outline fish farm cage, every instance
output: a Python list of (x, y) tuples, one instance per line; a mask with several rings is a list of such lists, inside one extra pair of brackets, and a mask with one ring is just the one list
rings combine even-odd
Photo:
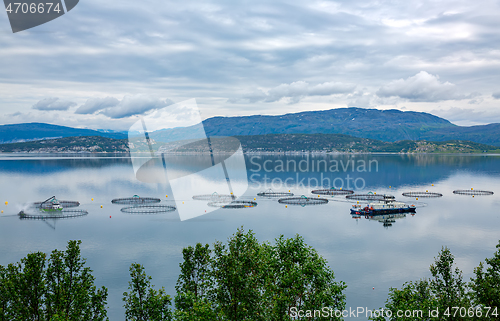
[(289, 205), (298, 205), (303, 206), (316, 205), (320, 205), (327, 204), (329, 200), (322, 198), (310, 198), (303, 195), (301, 197), (297, 197), (283, 198), (278, 200), (279, 203)]
[(129, 205), (152, 204), (161, 202), (162, 201), (158, 198), (144, 197), (137, 196), (139, 195), (134, 195), (133, 197), (125, 198), (120, 198), (114, 199), (110, 202), (114, 203), (112, 204)]
[(406, 197), (423, 198), (435, 198), (442, 197), (443, 195), (443, 194), (435, 192), (429, 192), (425, 191), (427, 192), (405, 192), (401, 194)]
[(395, 197), (391, 195), (379, 194), (369, 193), (367, 194), (356, 194), (348, 195), (347, 194), (346, 199), (353, 200), (375, 201), (393, 200), (396, 198)]
[(176, 210), (176, 206), (164, 205), (139, 205), (137, 206), (125, 207), (121, 209), (121, 212), (131, 214), (142, 214), (140, 215), (156, 214), (172, 212)]
[(271, 189), (269, 189), (261, 193), (260, 191), (257, 195), (257, 196), (270, 198), (274, 198), (289, 197), (294, 196), (294, 194), (290, 192), (276, 192)]
[(22, 211), (18, 214), (20, 219), (32, 219), (36, 220), (37, 219), (41, 220), (50, 219), (65, 219), (79, 217), (88, 215), (88, 211), (84, 210), (61, 210), (63, 211), (43, 212), (45, 211), (33, 212), (28, 212)]
[(329, 195), (333, 196), (338, 195), (350, 195), (354, 194), (354, 191), (350, 190), (338, 189), (333, 188), (329, 189), (322, 189), (314, 190), (311, 192), (312, 194), (323, 195)]
[(474, 190), (470, 189), (472, 190), (454, 190), (453, 192), (454, 194), (463, 195), (470, 195), (474, 196), (483, 195), (492, 195), (495, 193), (492, 191), (478, 190)]
[(225, 202), (210, 202), (206, 205), (213, 207), (217, 207), (225, 209), (235, 209), (248, 208), (252, 208), (257, 206), (257, 202), (249, 201), (233, 201), (229, 203)]
[(53, 207), (53, 205), (57, 204), (64, 208), (72, 208), (80, 206), (80, 202), (76, 201), (57, 200), (55, 196), (53, 196), (48, 199), (42, 202), (34, 202), (33, 205), (39, 208), (44, 209), (48, 209)]
[(192, 196), (193, 200), (211, 201), (214, 202), (223, 202), (227, 201), (228, 202), (236, 199), (237, 198), (233, 195), (218, 194), (216, 192), (212, 194), (196, 195)]

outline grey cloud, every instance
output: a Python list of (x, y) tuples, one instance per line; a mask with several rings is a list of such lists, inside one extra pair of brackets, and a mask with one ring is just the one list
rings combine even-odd
[(500, 92), (496, 92), (492, 94), (492, 97), (496, 99), (500, 99)]
[(51, 97), (53, 98), (46, 98), (42, 100), (41, 100), (31, 107), (34, 109), (44, 111), (65, 111), (69, 109), (69, 108), (77, 105), (77, 104), (73, 102), (60, 100), (56, 97)]
[(80, 106), (75, 112), (77, 114), (92, 114), (96, 112), (110, 107), (114, 107), (119, 104), (119, 100), (113, 97), (108, 97), (104, 98), (92, 98), (87, 100), (84, 105)]
[(455, 85), (449, 82), (442, 82), (439, 80), (439, 76), (435, 76), (424, 71), (422, 71), (414, 76), (404, 79), (395, 80), (380, 88), (376, 94), (380, 97), (392, 97), (396, 96), (410, 101), (419, 102), (433, 102), (447, 100), (456, 100), (460, 99), (471, 98), (471, 95), (467, 96), (460, 93)]
[(289, 103), (296, 103), (305, 97), (310, 96), (327, 96), (337, 94), (343, 94), (352, 92), (356, 86), (351, 84), (347, 84), (336, 82), (327, 82), (315, 85), (311, 85), (304, 81), (299, 81), (289, 84), (282, 84), (269, 90), (267, 93), (261, 90), (245, 96), (243, 99), (252, 102), (257, 102), (261, 101), (266, 102), (275, 102), (284, 99), (288, 99)]
[(172, 104), (173, 103), (170, 99), (164, 100), (143, 95), (133, 95), (135, 96), (128, 95), (123, 98), (116, 106), (104, 109), (101, 113), (111, 118), (117, 119), (142, 114), (149, 111), (162, 108)]

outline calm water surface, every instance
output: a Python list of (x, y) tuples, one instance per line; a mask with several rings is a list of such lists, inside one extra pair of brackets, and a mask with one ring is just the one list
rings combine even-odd
[[(347, 307), (383, 307), (389, 287), (400, 287), (404, 282), (430, 276), (428, 268), (444, 245), (451, 249), (466, 279), (472, 276), (473, 269), (482, 260), (493, 255), (500, 236), (500, 157), (492, 156), (379, 155), (333, 156), (263, 156), (246, 159), (251, 186), (243, 198), (250, 200), (274, 183), (275, 190), (290, 190), (298, 195), (312, 196), (308, 184), (318, 185), (357, 183), (357, 192), (364, 193), (370, 191), (395, 195), (398, 199), (418, 206), (416, 215), (398, 219), (390, 226), (385, 227), (378, 220), (354, 219), (349, 213), (352, 203), (345, 202), (341, 196), (331, 197), (327, 205), (304, 207), (284, 206), (273, 200), (257, 198), (258, 206), (254, 208), (218, 210), (202, 217), (181, 222), (176, 212), (158, 215), (131, 215), (120, 212), (120, 206), (111, 204), (111, 199), (136, 195), (162, 198), (164, 204), (173, 204), (169, 186), (142, 183), (135, 179), (130, 159), (106, 157), (20, 157), (16, 155), (2, 155), (0, 159), (0, 197), (3, 213), (0, 219), (0, 265), (16, 262), (30, 252), (65, 248), (68, 240), (82, 239), (82, 253), (93, 270), (98, 284), (109, 288), (108, 313), (111, 320), (123, 320), (122, 293), (127, 290), (130, 264), (136, 262), (143, 264), (157, 287), (163, 286), (174, 296), (182, 248), (199, 242), (212, 244), (216, 240), (225, 240), (241, 226), (254, 230), (259, 241), (272, 240), (282, 234), (290, 238), (298, 233), (328, 261), (337, 278), (347, 283)], [(81, 218), (39, 221), (21, 220), (14, 216), (29, 202), (44, 200), (53, 195), (62, 200), (78, 200), (89, 215)], [(401, 192), (432, 190), (444, 194), (442, 198), (417, 200), (403, 197)], [(471, 188), (495, 191), (495, 195), (474, 197), (454, 195), (453, 190)], [(301, 162), (304, 169), (278, 166)], [(372, 168), (357, 168), (363, 162), (372, 162)], [(328, 169), (322, 163), (317, 167), (319, 160), (327, 161)], [(331, 167), (336, 161), (340, 168), (336, 171)], [(354, 160), (356, 167), (344, 166)], [(278, 185), (287, 180), (288, 187)]]

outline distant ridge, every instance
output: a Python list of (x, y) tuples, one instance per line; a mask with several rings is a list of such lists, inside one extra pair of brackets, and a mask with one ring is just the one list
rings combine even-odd
[(328, 134), (345, 134), (357, 137), (376, 139), (386, 141), (411, 140), (419, 139), (422, 133), (436, 129), (457, 127), (447, 120), (427, 113), (393, 110), (364, 109), (352, 107), (318, 111), (312, 111), (276, 116), (213, 117), (204, 121), (205, 128), (208, 135), (215, 136), (231, 136), (277, 134), (285, 133), (290, 134), (302, 133), (307, 134), (319, 133)]
[[(421, 140), (441, 142), (452, 140), (465, 140), (488, 145), (500, 146), (500, 124), (494, 124), (465, 127), (455, 125), (447, 120), (428, 113), (420, 112), (393, 110), (382, 110), (351, 107), (319, 111), (310, 111), (274, 116), (261, 115), (234, 117), (212, 117), (203, 121), (207, 136), (248, 136), (278, 134), (342, 134), (360, 138), (373, 139), (388, 142), (393, 142), (407, 140)], [(101, 130), (80, 129), (40, 123), (29, 123), (27, 124), (0, 125), (0, 144), (47, 139), (51, 138), (83, 136), (99, 136), (108, 138), (127, 139), (127, 133)], [(159, 142), (173, 141), (199, 137), (204, 135), (200, 126), (196, 125), (191, 127), (162, 130), (150, 133), (150, 137)]]
[(101, 132), (89, 129), (81, 129), (43, 123), (23, 123), (21, 124), (0, 125), (0, 144), (11, 143), (24, 142), (49, 139), (54, 138), (85, 136), (97, 136), (118, 139), (123, 139), (128, 137), (122, 133), (108, 132)]

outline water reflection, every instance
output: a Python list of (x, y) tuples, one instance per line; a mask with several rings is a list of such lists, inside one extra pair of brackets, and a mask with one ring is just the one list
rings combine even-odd
[[(366, 219), (370, 221), (375, 221), (380, 223), (384, 226), (383, 227), (387, 229), (393, 225), (396, 221), (398, 219), (406, 218), (406, 214), (402, 213), (399, 213), (395, 214), (391, 214), (371, 215), (367, 215), (351, 214), (352, 218), (355, 219), (360, 219), (364, 217)], [(415, 216), (415, 213), (411, 213), (411, 216)]]

